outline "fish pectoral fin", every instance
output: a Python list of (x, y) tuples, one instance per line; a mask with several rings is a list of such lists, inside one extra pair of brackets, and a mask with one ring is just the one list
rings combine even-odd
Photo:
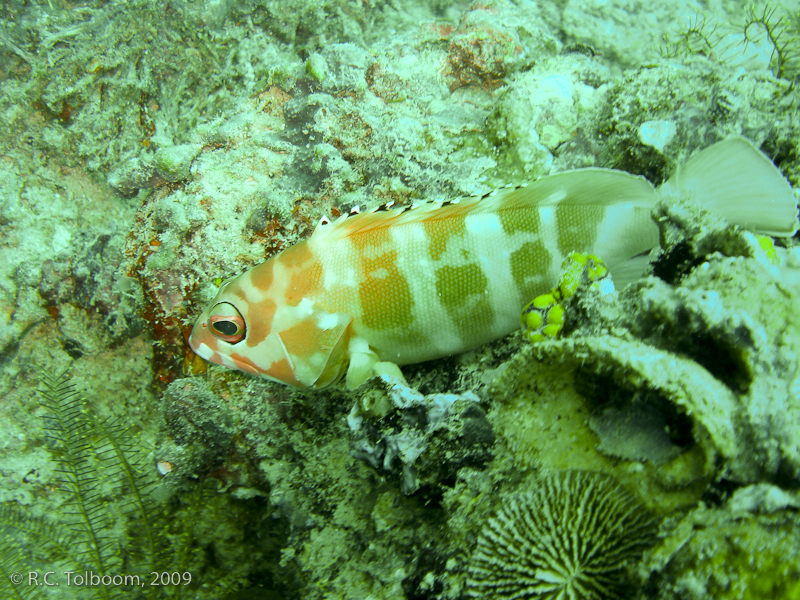
[(349, 364), (346, 376), (347, 389), (352, 390), (374, 377), (380, 377), (389, 383), (400, 383), (407, 385), (400, 369), (395, 363), (380, 360), (378, 356), (369, 346), (365, 339), (358, 337), (352, 337), (348, 346)]
[(363, 338), (355, 337), (350, 340), (348, 348), (349, 359), (349, 363), (346, 375), (346, 385), (348, 390), (352, 390), (363, 384), (373, 376), (373, 367), (380, 361), (376, 353), (370, 349), (368, 343)]
[(374, 375), (381, 378), (387, 383), (392, 385), (399, 384), (408, 387), (408, 384), (399, 366), (395, 363), (387, 361), (379, 361), (373, 367), (373, 371)]

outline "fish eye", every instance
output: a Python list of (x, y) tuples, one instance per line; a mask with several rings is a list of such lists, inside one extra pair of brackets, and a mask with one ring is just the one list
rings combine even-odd
[(246, 337), (246, 328), (244, 320), (240, 313), (232, 304), (225, 302), (221, 302), (214, 307), (211, 312), (209, 318), (209, 327), (212, 334), (217, 338), (223, 341), (233, 344), (240, 342)]

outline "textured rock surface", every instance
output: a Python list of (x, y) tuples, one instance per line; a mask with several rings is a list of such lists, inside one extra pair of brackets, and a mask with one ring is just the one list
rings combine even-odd
[[(0, 422), (0, 499), (66, 526), (71, 523), (43, 435), (35, 391), (38, 373), (72, 367), (75, 383), (98, 413), (130, 425), (164, 477), (163, 506), (176, 531), (191, 529), (193, 553), (180, 559), (196, 577), (192, 597), (371, 598), (459, 598), (478, 533), (496, 509), (496, 500), (542, 472), (581, 469), (610, 473), (665, 520), (664, 539), (640, 568), (644, 597), (791, 597), (797, 590), (771, 578), (764, 586), (753, 574), (761, 570), (789, 577), (797, 573), (795, 502), (782, 498), (800, 479), (797, 248), (775, 248), (682, 205), (659, 209), (665, 255), (651, 276), (612, 298), (575, 297), (566, 338), (533, 350), (516, 335), (464, 355), (403, 369), (422, 404), (399, 409), (379, 383), (351, 395), (337, 389), (309, 396), (195, 361), (184, 342), (187, 326), (221, 281), (308, 235), (320, 218), (359, 206), (460, 196), (570, 168), (597, 166), (626, 169), (658, 183), (691, 153), (729, 135), (744, 134), (769, 154), (795, 185), (799, 174), (796, 71), (777, 79), (773, 51), (763, 37), (741, 45), (742, 4), (660, 2), (643, 11), (637, 2), (419, 2), (342, 0), (115, 2), (5, 2), (0, 9), (0, 106), (5, 132), (0, 138)], [(376, 468), (353, 455), (365, 447), (347, 425), (354, 405), (375, 432), (374, 447), (402, 439), (425, 446), (407, 470), (398, 459)], [(739, 39), (701, 51), (678, 42), (690, 25)], [(675, 134), (659, 148), (639, 132), (654, 122), (674, 123)], [(430, 400), (450, 395), (459, 398), (432, 430)], [(127, 490), (109, 485), (100, 490), (109, 507), (125, 507)], [(130, 531), (121, 517), (107, 534), (126, 553)], [(58, 556), (40, 556), (16, 570), (56, 565)], [(753, 558), (753, 563), (710, 559), (713, 553)], [(45, 590), (53, 598), (72, 597), (66, 586)], [(780, 540), (773, 554), (764, 540), (771, 531)], [(713, 26), (695, 14), (715, 10)], [(216, 587), (222, 570), (229, 574), (224, 591)], [(645, 443), (657, 431), (659, 453)], [(773, 511), (739, 510), (765, 503)], [(666, 53), (656, 49), (666, 33)]]

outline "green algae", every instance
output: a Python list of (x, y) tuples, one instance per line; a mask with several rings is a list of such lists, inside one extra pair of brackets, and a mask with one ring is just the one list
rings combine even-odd
[[(793, 506), (796, 502), (773, 504), (766, 498), (781, 495), (775, 488), (762, 484), (738, 491), (725, 507), (715, 508), (701, 505), (670, 527), (661, 546), (645, 561), (642, 572), (648, 574), (654, 590), (653, 598), (686, 598), (692, 600), (711, 597), (727, 600), (746, 600), (768, 597), (784, 600), (797, 597), (800, 554), (796, 542), (799, 524)], [(748, 495), (762, 500), (738, 502), (739, 498)]]

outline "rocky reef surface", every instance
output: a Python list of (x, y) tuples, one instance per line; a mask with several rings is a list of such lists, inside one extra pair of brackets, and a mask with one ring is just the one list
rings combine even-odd
[[(800, 371), (800, 252), (795, 239), (774, 241), (734, 227), (686, 202), (662, 203), (653, 212), (661, 234), (661, 255), (644, 277), (608, 296), (584, 288), (568, 301), (562, 337), (533, 345), (517, 334), (461, 355), (403, 368), (408, 387), (377, 379), (351, 393), (339, 387), (307, 394), (202, 362), (184, 343), (192, 321), (222, 281), (309, 235), (320, 218), (393, 201), (398, 204), (479, 193), (577, 167), (620, 168), (659, 184), (694, 152), (735, 134), (749, 138), (771, 158), (796, 189), (800, 176), (796, 46), (800, 33), (797, 2), (751, 8), (740, 2), (656, 2), (644, 13), (636, 2), (419, 2), (342, 0), (155, 2), (6, 2), (0, 9), (0, 227), (0, 420), (0, 526), (4, 597), (177, 597), (180, 585), (82, 588), (9, 585), (11, 573), (96, 567), (121, 574), (150, 558), (167, 572), (192, 573), (184, 593), (194, 598), (504, 598), (525, 589), (533, 598), (568, 585), (578, 598), (796, 598), (800, 576)], [(85, 442), (70, 454), (50, 439), (38, 390), (40, 374), (66, 370), (87, 403), (82, 405)], [(554, 541), (573, 534), (551, 515), (570, 516), (597, 550), (590, 560), (524, 540), (525, 532), (550, 532)], [(86, 536), (72, 564), (60, 541), (77, 523), (102, 524), (100, 547)], [(141, 474), (126, 478), (109, 472), (109, 439)], [(146, 548), (142, 523), (159, 527), (172, 550)], [(530, 561), (503, 551), (516, 522)], [(81, 521), (75, 507), (97, 497), (103, 517)], [(60, 474), (66, 464), (82, 468), (78, 493)], [(583, 564), (596, 565), (604, 581), (570, 577)], [(127, 510), (136, 495), (149, 497), (145, 516)], [(591, 520), (620, 508), (622, 518)]]

